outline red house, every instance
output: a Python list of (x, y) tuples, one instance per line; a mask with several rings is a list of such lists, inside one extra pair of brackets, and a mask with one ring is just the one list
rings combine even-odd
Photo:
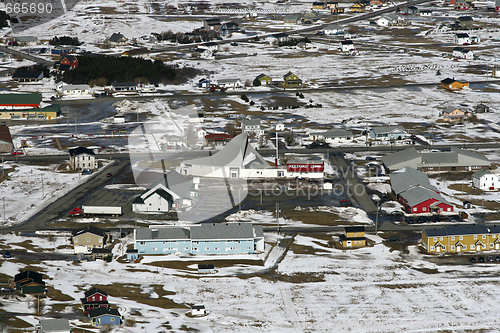
[(419, 186), (415, 186), (399, 194), (398, 199), (405, 207), (408, 212), (412, 214), (427, 213), (433, 213), (452, 212), (455, 207), (448, 202), (438, 193), (430, 189)]
[(105, 308), (109, 307), (109, 302), (108, 304), (107, 298), (108, 296), (106, 292), (101, 290), (94, 287), (85, 293), (85, 298), (81, 298), (81, 302), (83, 311), (87, 314), (88, 310), (97, 308), (101, 307), (105, 307)]
[(71, 69), (74, 69), (78, 67), (78, 61), (76, 56), (72, 55), (62, 55), (61, 58), (60, 63), (59, 70), (64, 71)]

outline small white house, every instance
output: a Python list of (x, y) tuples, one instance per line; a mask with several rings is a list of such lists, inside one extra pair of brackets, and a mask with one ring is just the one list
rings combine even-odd
[(486, 191), (492, 191), (500, 189), (500, 180), (498, 175), (494, 174), (488, 170), (479, 170), (473, 174), (473, 186), (481, 190)]
[(217, 52), (219, 49), (219, 44), (214, 42), (207, 42), (199, 45), (199, 48), (206, 49), (207, 49), (213, 52)]
[(344, 33), (344, 29), (342, 26), (335, 24), (330, 24), (325, 27), (323, 31), (325, 35), (337, 35), (342, 34)]
[(196, 129), (197, 134), (197, 138), (200, 139), (204, 139), (207, 134), (207, 131), (202, 127), (200, 127)]
[(60, 96), (91, 96), (93, 92), (89, 85), (83, 84), (76, 85), (66, 84), (63, 82), (59, 82), (56, 86), (56, 90)]
[(470, 36), (466, 33), (458, 33), (454, 35), (454, 44), (463, 45), (470, 45), (472, 41), (471, 40)]
[(339, 47), (340, 51), (345, 52), (355, 51), (356, 49), (352, 40), (343, 40), (345, 41), (341, 41)]
[(266, 40), (269, 44), (273, 45), (279, 43), (284, 42), (289, 40), (289, 35), (285, 33), (275, 33), (277, 34), (273, 34), (267, 37), (266, 36)]
[(349, 143), (353, 141), (353, 133), (350, 131), (342, 129), (332, 129), (323, 133), (324, 141), (329, 144), (336, 144)]
[(279, 123), (277, 124), (276, 125), (276, 131), (284, 131), (285, 129), (285, 125), (283, 123)]
[(433, 13), (432, 15), (432, 10), (424, 10), (426, 9), (420, 11), (420, 16), (427, 17), (432, 17)]
[(459, 47), (455, 47), (457, 48), (454, 48), (452, 53), (453, 57), (460, 59), (473, 60), (474, 58), (474, 54), (472, 50), (468, 50), (464, 48)]
[(204, 305), (195, 305), (191, 306), (191, 315), (194, 316), (201, 316), (206, 315), (206, 310)]
[(242, 134), (243, 133), (250, 134), (254, 134), (259, 137), (263, 135), (264, 131), (261, 127), (261, 120), (259, 119), (243, 119), (241, 125)]
[(228, 88), (239, 88), (243, 87), (243, 85), (240, 79), (221, 79), (217, 81), (219, 87), (227, 89)]
[(389, 26), (397, 25), (401, 25), (404, 23), (405, 19), (402, 17), (398, 15), (393, 13), (388, 13), (390, 14), (385, 14), (380, 17), (380, 18), (376, 20), (377, 25), (386, 27)]

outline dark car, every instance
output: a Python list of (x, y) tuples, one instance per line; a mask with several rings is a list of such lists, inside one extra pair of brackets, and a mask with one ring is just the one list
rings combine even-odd
[(495, 260), (493, 256), (487, 256), (487, 258), (486, 258), (488, 262), (494, 262)]
[(107, 173), (107, 177), (112, 177), (112, 174), (111, 173)]
[(481, 263), (485, 263), (485, 258), (481, 256), (480, 258), (479, 256), (479, 262)]
[(470, 260), (471, 263), (476, 263), (476, 258), (475, 257), (471, 257)]
[(11, 251), (5, 251), (4, 256), (4, 258), (11, 258), (12, 256), (10, 252)]
[(230, 45), (233, 46), (238, 46), (238, 43), (234, 42), (231, 42)]
[(374, 161), (377, 159), (375, 157), (371, 156), (366, 156), (365, 160), (370, 161)]
[(344, 199), (340, 200), (340, 202), (341, 206), (345, 207), (349, 207), (352, 206), (352, 202), (350, 200), (346, 199)]
[(496, 255), (498, 256), (495, 256), (495, 260), (498, 261), (500, 261), (500, 256)]
[(0, 290), (0, 292), (11, 292), (14, 290), (8, 287), (1, 287)]

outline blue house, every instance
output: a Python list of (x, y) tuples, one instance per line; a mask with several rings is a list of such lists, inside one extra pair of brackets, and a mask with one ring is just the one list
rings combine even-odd
[(138, 251), (137, 249), (127, 249), (126, 254), (127, 260), (131, 261), (139, 258)]
[(207, 79), (203, 79), (205, 78), (201, 79), (200, 79), (198, 84), (199, 88), (209, 88), (210, 86), (210, 81)]
[(382, 127), (374, 127), (370, 129), (369, 134), (372, 139), (378, 139), (387, 140), (396, 139), (398, 140), (406, 138), (408, 134), (405, 129), (401, 126), (384, 126)]
[(264, 251), (264, 243), (263, 230), (261, 225), (254, 225), (251, 223), (206, 223), (202, 224), (189, 226), (151, 226), (148, 228), (139, 228), (134, 230), (135, 247), (140, 255), (145, 254), (168, 254), (175, 253), (198, 254), (224, 254), (255, 253)]
[(121, 316), (117, 309), (113, 309), (108, 307), (101, 307), (97, 308), (88, 310), (88, 316), (92, 326), (111, 325), (119, 325), (122, 323)]
[[(55, 46), (55, 47), (51, 49), (51, 54), (54, 55), (60, 55), (60, 56), (71, 53), (76, 52), (75, 47), (65, 46)], [(76, 49), (78, 49), (77, 47)]]

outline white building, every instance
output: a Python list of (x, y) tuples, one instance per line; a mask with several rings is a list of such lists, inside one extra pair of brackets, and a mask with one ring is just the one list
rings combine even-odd
[(134, 199), (132, 203), (132, 210), (134, 213), (145, 214), (161, 214), (168, 213), (173, 208), (180, 208), (192, 206), (192, 198), (196, 196), (196, 192), (192, 190), (193, 184), (192, 182), (175, 171), (171, 171), (166, 175), (167, 183), (166, 185), (163, 181), (155, 185)]
[(353, 133), (350, 131), (342, 129), (332, 129), (328, 131), (323, 133), (324, 141), (329, 144), (336, 144), (349, 143), (353, 141)]
[(60, 96), (90, 96), (94, 93), (93, 92), (89, 85), (84, 84), (74, 85), (70, 84), (66, 84), (63, 82), (59, 82), (56, 86), (56, 90)]
[(468, 50), (464, 48), (460, 47), (455, 47), (453, 50), (452, 55), (453, 57), (461, 59), (473, 60), (474, 58), (474, 54), (472, 50)]
[(492, 191), (500, 189), (500, 180), (498, 175), (494, 174), (488, 170), (479, 170), (473, 174), (473, 186), (481, 190), (486, 191)]
[(344, 33), (344, 29), (342, 26), (335, 24), (330, 24), (325, 27), (323, 31), (325, 35), (337, 35), (342, 34)]
[(68, 320), (69, 319), (39, 319), (39, 325), (35, 326), (35, 333), (70, 333), (72, 332), (70, 324)]
[(380, 26), (385, 26), (383, 27), (398, 25), (407, 25), (407, 23), (405, 19), (401, 16), (393, 13), (388, 13), (390, 14), (385, 14), (380, 17), (380, 18), (376, 20), (376, 23)]
[(242, 133), (250, 134), (254, 134), (259, 137), (263, 135), (264, 131), (261, 127), (261, 120), (259, 119), (245, 119), (247, 118), (243, 119), (241, 123), (241, 127)]
[(95, 154), (93, 150), (87, 148), (81, 147), (77, 147), (69, 150), (70, 158), (70, 167), (72, 170), (95, 169), (98, 167), (97, 163), (95, 160)]
[(243, 87), (243, 85), (240, 79), (221, 79), (217, 81), (219, 87), (222, 88), (228, 89), (229, 88), (239, 88)]
[(206, 310), (204, 305), (195, 305), (191, 306), (191, 315), (194, 316), (202, 316), (206, 314)]
[(345, 52), (355, 51), (356, 49), (352, 40), (345, 40), (340, 42), (339, 47), (340, 51)]
[(470, 36), (466, 33), (459, 33), (454, 35), (454, 44), (463, 45), (467, 45), (471, 44), (472, 41)]

